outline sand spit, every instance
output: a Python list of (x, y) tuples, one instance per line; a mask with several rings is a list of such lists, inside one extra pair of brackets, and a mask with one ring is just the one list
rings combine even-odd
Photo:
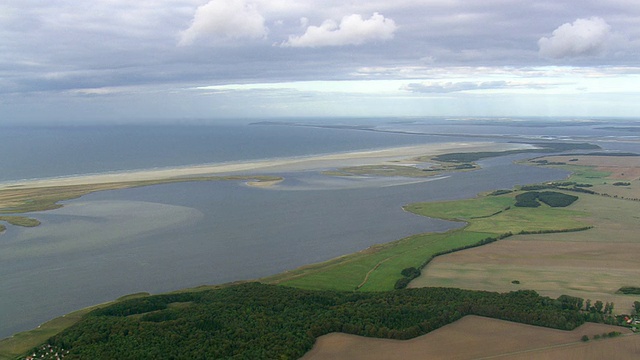
[(9, 189), (20, 189), (78, 185), (88, 185), (142, 181), (169, 179), (194, 176), (271, 173), (311, 170), (351, 165), (378, 164), (393, 161), (407, 160), (413, 157), (456, 152), (500, 151), (534, 148), (532, 145), (522, 144), (483, 142), (451, 142), (415, 146), (388, 148), (376, 150), (340, 153), (315, 156), (277, 159), (271, 159), (256, 161), (200, 165), (181, 167), (119, 172), (41, 179), (15, 181), (0, 183), (0, 190)]

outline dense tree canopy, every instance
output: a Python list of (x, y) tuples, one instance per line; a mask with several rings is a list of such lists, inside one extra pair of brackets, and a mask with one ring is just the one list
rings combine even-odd
[(367, 336), (402, 339), (418, 336), (457, 320), (463, 316), (472, 314), (562, 329), (572, 329), (584, 322), (578, 310), (561, 305), (559, 301), (540, 296), (532, 291), (520, 291), (502, 294), (497, 293), (444, 288), (408, 289), (376, 293), (313, 291), (254, 283), (248, 283), (208, 291), (161, 295), (128, 300), (93, 311), (78, 323), (50, 340), (50, 346), (70, 352), (64, 359), (111, 359), (250, 358), (255, 359), (298, 358), (311, 348), (317, 336), (337, 331)]

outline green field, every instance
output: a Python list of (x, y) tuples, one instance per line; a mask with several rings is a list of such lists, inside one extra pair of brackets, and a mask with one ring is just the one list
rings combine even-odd
[(406, 210), (425, 216), (450, 220), (464, 220), (470, 223), (465, 230), (470, 231), (496, 234), (528, 232), (535, 231), (562, 231), (586, 227), (590, 224), (577, 219), (588, 215), (584, 212), (575, 210), (552, 208), (545, 205), (535, 208), (522, 208), (511, 206), (515, 203), (514, 196), (521, 192), (514, 192), (499, 196), (489, 196), (466, 200), (431, 203), (419, 203), (406, 206)]
[(425, 216), (457, 221), (466, 221), (475, 218), (491, 216), (512, 206), (515, 202), (511, 197), (501, 196), (494, 196), (490, 197), (486, 197), (463, 200), (452, 201), (432, 203), (416, 203), (405, 206), (404, 209), (413, 213)]
[(607, 177), (612, 174), (610, 172), (600, 171), (590, 167), (575, 165), (563, 165), (562, 168), (571, 171), (572, 173), (570, 180), (578, 183), (582, 183), (594, 185), (599, 185), (607, 183)]
[(387, 244), (375, 246), (358, 253), (341, 257), (330, 261), (305, 267), (268, 278), (262, 279), (263, 282), (279, 284), (307, 289), (331, 289), (349, 291), (357, 290), (366, 291), (384, 291), (393, 289), (395, 282), (402, 277), (399, 272), (408, 267), (421, 267), (423, 263), (437, 253), (451, 249), (474, 244), (495, 234), (457, 230), (444, 233), (434, 233), (415, 235)]

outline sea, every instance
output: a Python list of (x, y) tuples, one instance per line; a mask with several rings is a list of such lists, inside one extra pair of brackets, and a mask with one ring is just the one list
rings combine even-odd
[[(402, 206), (414, 202), (470, 198), (483, 191), (566, 178), (565, 171), (518, 165), (513, 162), (537, 155), (533, 153), (490, 158), (480, 161), (482, 170), (447, 174), (429, 179), (356, 177), (338, 178), (321, 175), (319, 170), (272, 174), (286, 178), (281, 184), (270, 188), (249, 187), (242, 182), (228, 181), (179, 183), (120, 190), (98, 192), (65, 202), (61, 209), (26, 214), (43, 222), (36, 228), (8, 227), (0, 236), (0, 339), (33, 328), (46, 321), (84, 307), (113, 300), (127, 294), (141, 292), (157, 293), (208, 284), (216, 284), (260, 278), (361, 250), (417, 233), (446, 231), (462, 224), (416, 216), (402, 210)], [(547, 141), (590, 142), (601, 146), (604, 151), (640, 152), (640, 121), (612, 119), (403, 118), (397, 119), (270, 119), (263, 121), (239, 120), (207, 123), (165, 124), (46, 126), (0, 126), (0, 184), (25, 180), (255, 160), (287, 158), (445, 142), (532, 142)]]

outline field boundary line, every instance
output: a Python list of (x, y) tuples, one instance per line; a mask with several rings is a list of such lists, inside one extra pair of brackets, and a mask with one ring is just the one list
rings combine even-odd
[(381, 264), (389, 260), (398, 256), (399, 255), (395, 255), (382, 260), (383, 261), (378, 262), (373, 268), (369, 270), (365, 276), (364, 280), (356, 287), (356, 290), (360, 289), (361, 287), (365, 285), (369, 278), (372, 273), (377, 269), (378, 269)]

